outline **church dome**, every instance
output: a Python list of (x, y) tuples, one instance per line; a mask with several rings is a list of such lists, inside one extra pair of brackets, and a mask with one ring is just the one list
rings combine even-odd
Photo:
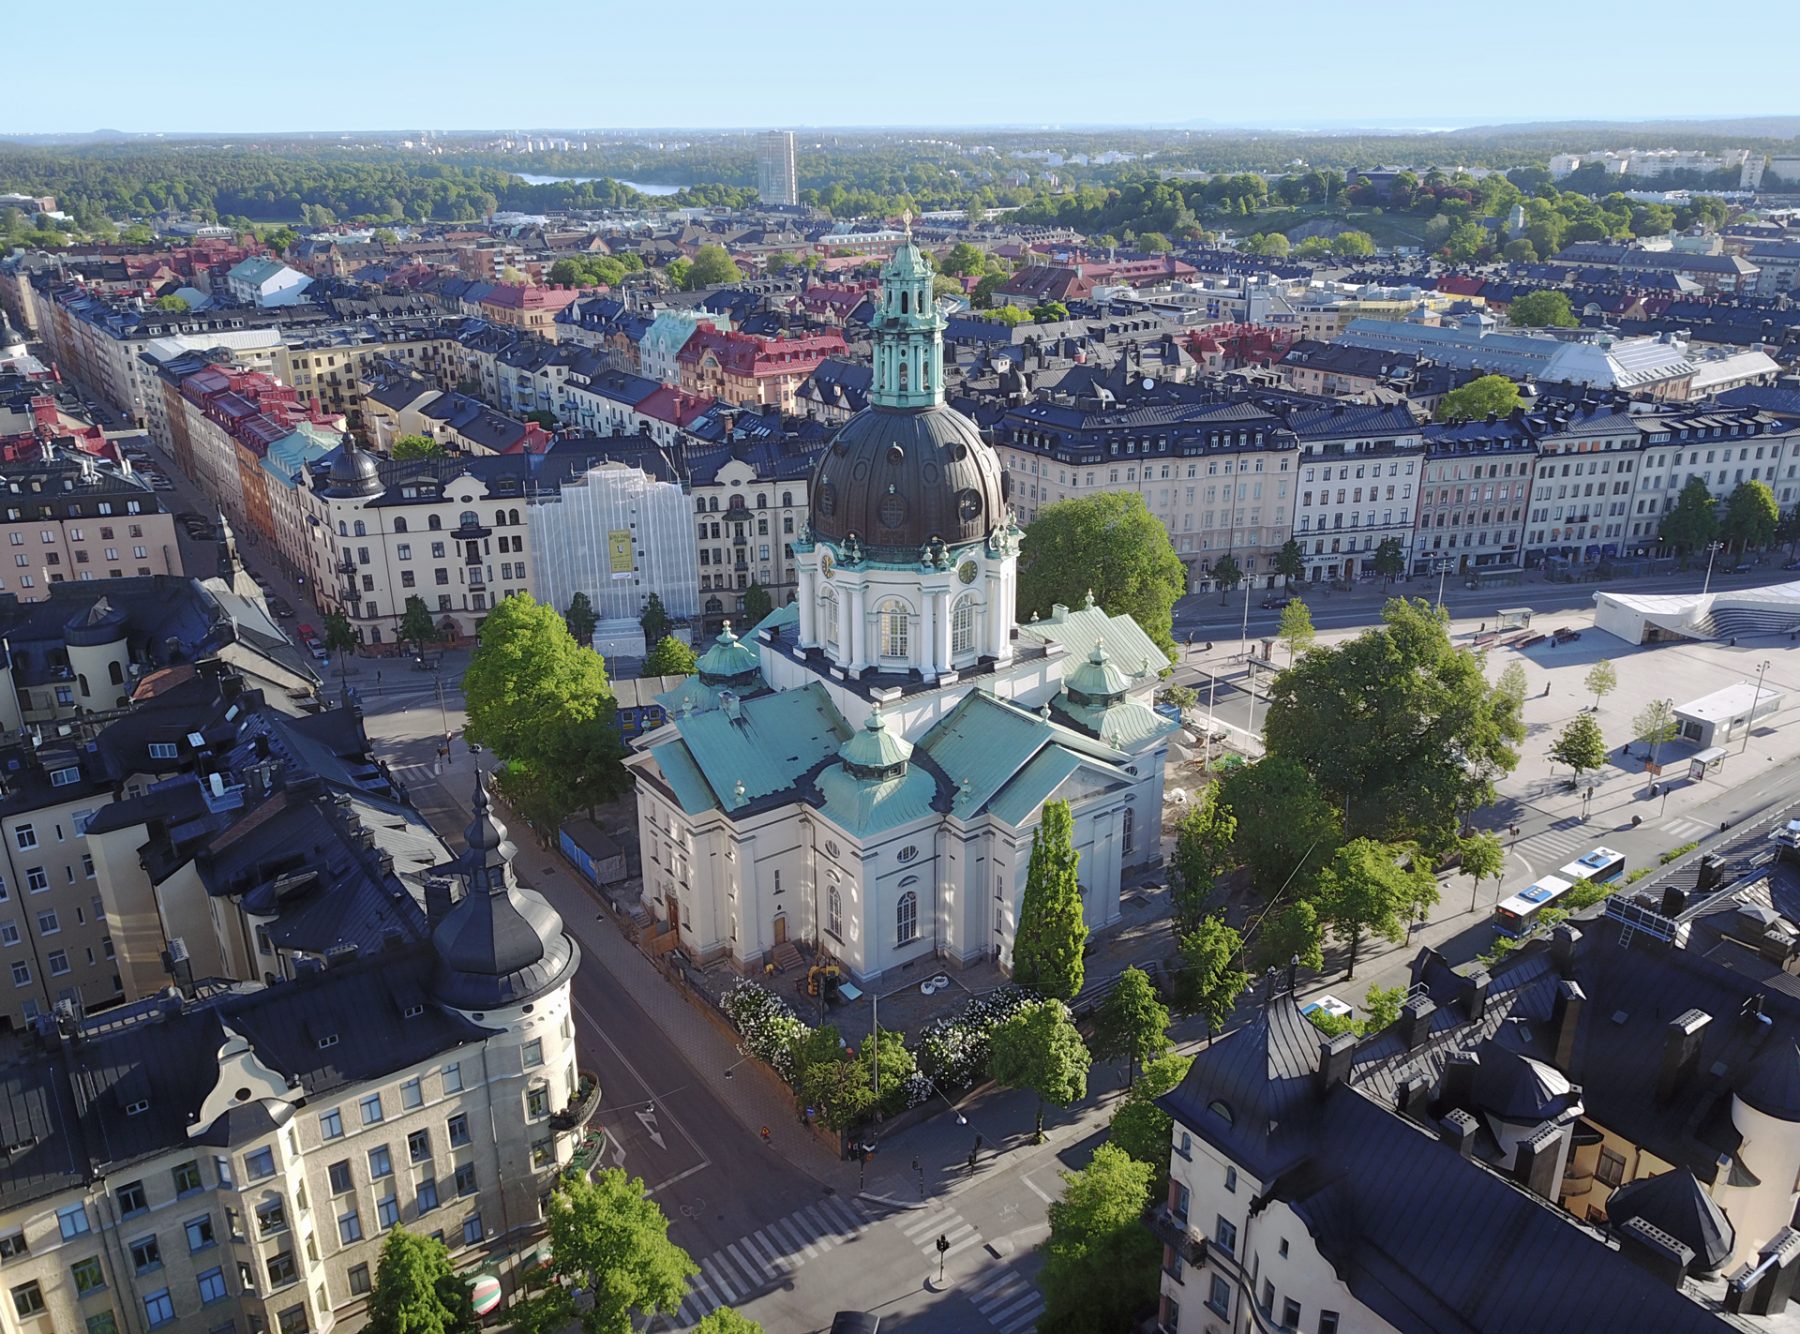
[(737, 638), (727, 621), (714, 643), (697, 661), (697, 673), (703, 683), (709, 685), (734, 684), (742, 682), (760, 670), (760, 657), (756, 650)]
[(921, 409), (865, 408), (845, 424), (816, 466), (809, 487), (810, 521), (815, 538), (839, 544), (854, 534), (869, 557), (915, 561), (922, 547), (936, 537), (952, 547), (982, 540), (1005, 520), (1007, 495), (1004, 471), (994, 450), (982, 440), (975, 424), (960, 412), (940, 403)]
[(1129, 692), (1130, 680), (1109, 658), (1103, 645), (1097, 641), (1087, 661), (1070, 674), (1065, 681), (1065, 688), (1075, 703), (1087, 705), (1104, 705), (1116, 702)]
[(904, 772), (913, 748), (904, 738), (890, 731), (882, 714), (878, 708), (871, 712), (862, 729), (848, 740), (839, 750), (840, 759), (851, 774), (860, 778), (882, 780), (895, 777)]
[(340, 498), (362, 497), (378, 494), (382, 489), (377, 461), (368, 453), (358, 448), (351, 434), (345, 432), (340, 448), (328, 472), (328, 495)]

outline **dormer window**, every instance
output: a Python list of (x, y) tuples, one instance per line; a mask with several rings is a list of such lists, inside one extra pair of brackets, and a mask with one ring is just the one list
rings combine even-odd
[(1222, 1100), (1216, 1099), (1209, 1102), (1207, 1106), (1208, 1111), (1217, 1116), (1228, 1125), (1232, 1124), (1234, 1120), (1234, 1115), (1229, 1105)]

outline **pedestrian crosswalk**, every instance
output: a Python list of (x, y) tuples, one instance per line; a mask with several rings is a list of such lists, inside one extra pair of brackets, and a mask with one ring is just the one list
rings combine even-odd
[(855, 1204), (838, 1196), (827, 1196), (727, 1245), (700, 1262), (701, 1273), (693, 1279), (673, 1325), (663, 1328), (689, 1328), (719, 1306), (740, 1304), (811, 1259), (815, 1259), (860, 1233), (869, 1221)]
[(965, 1294), (983, 1316), (1002, 1334), (1022, 1334), (1032, 1328), (1044, 1309), (1044, 1300), (1035, 1282), (1022, 1275), (1013, 1266), (1003, 1266), (981, 1276), (964, 1288)]
[(894, 1221), (899, 1230), (918, 1248), (923, 1256), (935, 1264), (939, 1258), (938, 1240), (943, 1237), (948, 1243), (948, 1248), (942, 1252), (944, 1260), (954, 1259), (959, 1252), (982, 1243), (981, 1233), (953, 1209), (935, 1201), (929, 1207), (896, 1217)]
[(1703, 821), (1687, 818), (1674, 818), (1657, 824), (1656, 828), (1671, 834), (1679, 843), (1697, 840), (1702, 834), (1713, 831), (1716, 826)]
[(1566, 820), (1520, 840), (1520, 852), (1534, 861), (1562, 858), (1570, 859), (1591, 849), (1599, 841), (1596, 833), (1579, 820)]

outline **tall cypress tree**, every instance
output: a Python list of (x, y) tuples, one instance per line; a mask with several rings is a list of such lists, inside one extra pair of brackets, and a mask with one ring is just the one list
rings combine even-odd
[(1073, 820), (1067, 801), (1046, 804), (1033, 843), (1013, 954), (1013, 980), (1045, 996), (1072, 1002), (1082, 988), (1084, 980), (1083, 948), (1088, 934), (1077, 875), (1079, 856), (1073, 844)]

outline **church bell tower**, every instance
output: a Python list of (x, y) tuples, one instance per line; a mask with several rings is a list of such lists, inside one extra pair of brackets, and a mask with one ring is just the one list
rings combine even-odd
[(880, 407), (901, 410), (930, 408), (943, 402), (943, 360), (942, 337), (946, 322), (938, 312), (933, 294), (933, 269), (913, 240), (908, 216), (904, 239), (882, 272), (879, 307), (871, 326), (874, 364), (870, 402)]

